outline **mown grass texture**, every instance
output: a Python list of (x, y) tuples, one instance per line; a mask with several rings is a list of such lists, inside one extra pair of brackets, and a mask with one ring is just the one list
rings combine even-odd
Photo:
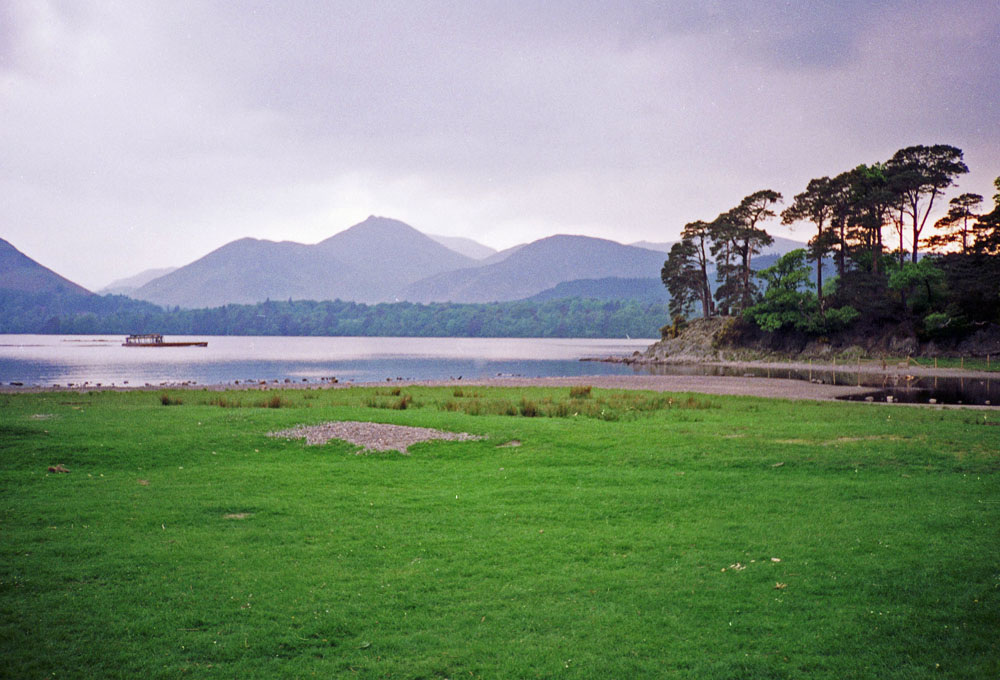
[[(571, 398), (567, 389), (429, 388), (217, 393), (192, 391), (76, 394), (0, 395), (0, 677), (381, 677), (978, 678), (1000, 676), (1000, 417), (997, 412), (594, 390)], [(269, 431), (331, 420), (365, 420), (472, 432), (488, 440), (414, 444), (409, 454), (358, 454), (342, 441), (318, 446), (267, 437)]]

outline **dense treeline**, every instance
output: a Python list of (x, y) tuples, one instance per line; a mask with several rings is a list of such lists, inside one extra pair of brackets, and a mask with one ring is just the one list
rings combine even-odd
[[(966, 192), (950, 199), (946, 214), (935, 223), (935, 234), (928, 231), (929, 217), (959, 176), (968, 172), (961, 149), (945, 145), (907, 147), (896, 152), (887, 162), (860, 166), (833, 177), (814, 178), (779, 215), (784, 224), (809, 223), (814, 231), (807, 248), (786, 254), (773, 266), (754, 273), (751, 259), (772, 241), (762, 224), (779, 216), (775, 209), (783, 197), (770, 189), (756, 192), (710, 222), (696, 221), (684, 226), (681, 240), (672, 247), (660, 275), (671, 295), (670, 311), (676, 326), (697, 310), (702, 316), (736, 314), (765, 332), (792, 332), (815, 336), (891, 328), (921, 339), (958, 338), (988, 324), (1000, 323), (1000, 177), (996, 181), (995, 205), (990, 213), (981, 211), (983, 196)], [(826, 281), (817, 262), (833, 257), (837, 274)], [(714, 287), (708, 273), (713, 263), (717, 274)]]
[(290, 335), (345, 336), (487, 337), (656, 337), (667, 314), (666, 304), (625, 300), (604, 301), (576, 298), (545, 301), (521, 301), (481, 304), (436, 303), (423, 305), (405, 302), (371, 305), (340, 301), (268, 301), (252, 305), (230, 305), (208, 309), (169, 309), (119, 296), (40, 295), (0, 291), (0, 333), (118, 334), (159, 333), (186, 335)]

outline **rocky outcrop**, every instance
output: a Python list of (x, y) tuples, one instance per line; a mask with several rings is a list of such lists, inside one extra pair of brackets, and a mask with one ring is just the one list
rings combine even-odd
[(854, 328), (829, 337), (814, 337), (796, 333), (765, 333), (741, 319), (733, 317), (691, 320), (674, 338), (665, 338), (653, 344), (645, 351), (624, 359), (624, 363), (692, 363), (778, 359), (853, 359), (861, 357), (956, 356), (975, 357), (1000, 356), (1000, 326), (993, 324), (985, 326), (962, 338), (920, 339), (908, 324), (886, 324), (877, 328)]
[(682, 329), (676, 337), (663, 339), (649, 347), (638, 359), (644, 362), (669, 363), (685, 363), (723, 360), (724, 356), (732, 353), (724, 350), (732, 350), (727, 341), (727, 333), (731, 331), (736, 320), (728, 317), (718, 317), (707, 319), (695, 319)]

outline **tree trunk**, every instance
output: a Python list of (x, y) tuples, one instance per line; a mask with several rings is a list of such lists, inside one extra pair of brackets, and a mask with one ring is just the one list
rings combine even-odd
[(844, 276), (846, 268), (846, 251), (845, 224), (841, 223), (838, 229), (839, 239), (839, 244), (840, 246), (837, 259), (838, 272), (838, 276), (842, 278)]
[(703, 318), (707, 319), (711, 317), (711, 291), (708, 280), (707, 268), (703, 262), (701, 269), (700, 294), (703, 310)]
[(880, 268), (881, 242), (881, 228), (879, 228), (877, 234), (873, 233), (869, 236), (871, 242), (872, 264), (872, 273), (876, 275), (879, 274)]
[(899, 250), (898, 257), (900, 266), (901, 268), (905, 261), (905, 251), (903, 243), (903, 239), (905, 228), (903, 208), (901, 204), (897, 226), (897, 230), (899, 237)]
[(823, 294), (822, 290), (823, 276), (822, 268), (823, 270), (822, 253), (818, 253), (816, 258), (817, 276), (817, 296), (820, 309), (821, 311), (823, 308)]
[(751, 252), (751, 246), (749, 240), (744, 243), (744, 247), (742, 255), (743, 263), (741, 301), (741, 311), (749, 307), (750, 299), (750, 278)]
[(703, 318), (707, 319), (712, 316), (712, 310), (711, 289), (707, 272), (708, 254), (705, 249), (705, 240), (703, 236), (699, 245), (699, 264), (701, 273), (700, 288), (700, 296), (702, 301), (703, 313)]

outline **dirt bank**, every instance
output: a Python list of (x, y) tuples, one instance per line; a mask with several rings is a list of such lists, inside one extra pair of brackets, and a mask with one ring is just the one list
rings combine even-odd
[(503, 387), (566, 387), (574, 385), (590, 385), (596, 388), (646, 390), (665, 392), (692, 392), (710, 394), (752, 396), (793, 399), (829, 400), (848, 395), (869, 392), (871, 388), (810, 383), (806, 381), (770, 378), (684, 375), (601, 375), (595, 376), (526, 378), (506, 378), (436, 382), (409, 383), (432, 386), (448, 386), (477, 385)]

